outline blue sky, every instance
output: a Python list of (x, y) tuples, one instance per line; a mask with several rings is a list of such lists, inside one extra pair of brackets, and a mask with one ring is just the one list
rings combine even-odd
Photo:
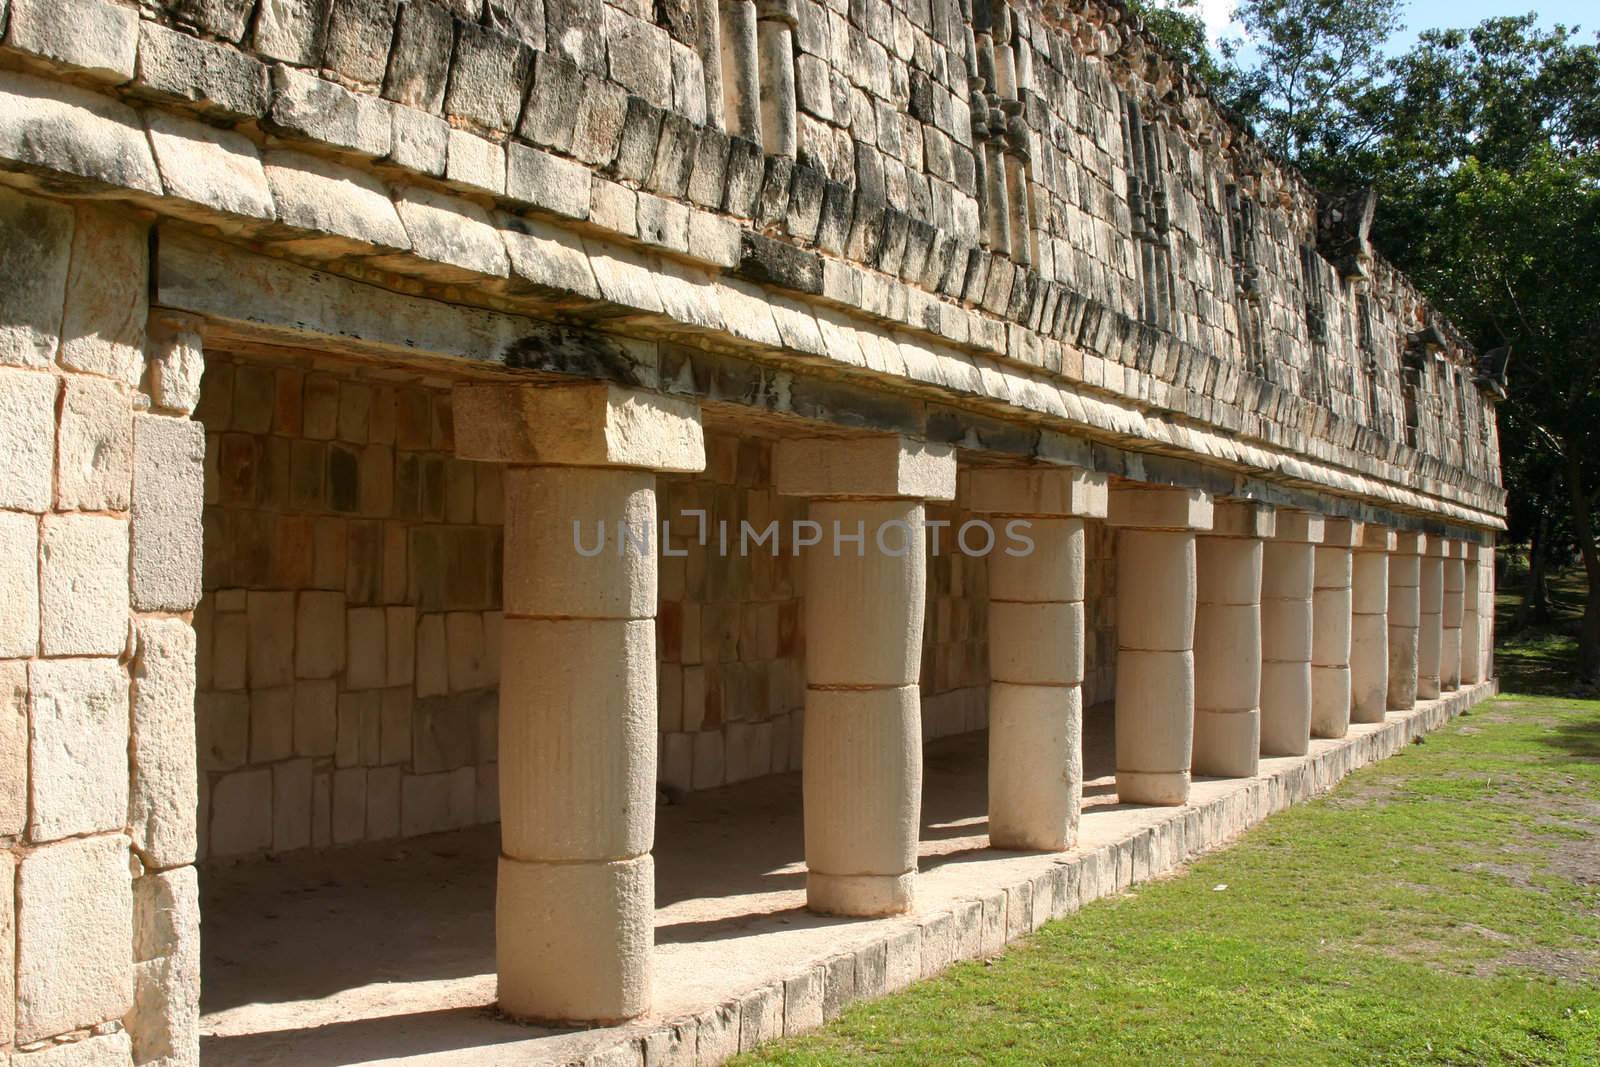
[[(1529, 0), (1519, 3), (1514, 0), (1411, 0), (1403, 6), (1405, 28), (1392, 39), (1390, 52), (1402, 52), (1413, 42), (1418, 31), (1432, 27), (1468, 27), (1490, 17), (1538, 12), (1542, 24), (1582, 25), (1588, 34), (1600, 28), (1600, 16), (1591, 0)], [(1238, 0), (1200, 0), (1200, 6), (1213, 39), (1229, 30), (1229, 17)]]

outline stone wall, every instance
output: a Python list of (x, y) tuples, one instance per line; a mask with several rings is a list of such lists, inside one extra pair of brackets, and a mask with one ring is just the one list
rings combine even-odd
[(147, 224), (122, 212), (25, 197), (0, 188), (0, 456), (0, 1060), (18, 1063), (62, 1045), (54, 1063), (194, 1063), (199, 989), (199, 908), (195, 861), (193, 696), (196, 643), (189, 616), (198, 600), (203, 436), (188, 418), (198, 366), (184, 338), (157, 322), (147, 344)]
[[(208, 351), (198, 410), (206, 442), (204, 598), (194, 616), (199, 639), (197, 721), (202, 856), (224, 857), (424, 834), (497, 819), (496, 726), (503, 538), (501, 467), (455, 459), (449, 379), (283, 351), (235, 354)], [(806, 501), (772, 492), (770, 440), (715, 430), (708, 434), (705, 474), (659, 476), (660, 515), (672, 525), (672, 552), (661, 559), (658, 628), (659, 778), (674, 790), (702, 789), (799, 768), (803, 696), (802, 567), (786, 532), (806, 514)], [(969, 515), (937, 505), (929, 514), (950, 523), (929, 571), (924, 663), (925, 732), (932, 736), (983, 728), (986, 704), (985, 560), (960, 553), (954, 532)], [(739, 547), (742, 524), (761, 530), (776, 519), (781, 541)], [(729, 551), (719, 549), (721, 523), (727, 523)]]

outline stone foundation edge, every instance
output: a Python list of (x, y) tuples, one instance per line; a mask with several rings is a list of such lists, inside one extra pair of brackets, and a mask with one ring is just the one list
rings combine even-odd
[(991, 956), (1050, 921), (1071, 915), (1084, 905), (1176, 871), (1198, 856), (1222, 849), (1247, 830), (1292, 805), (1329, 792), (1350, 772), (1388, 757), (1498, 692), (1498, 681), (1491, 679), (1418, 704), (1408, 712), (1390, 712), (1384, 724), (1352, 734), (1287, 766), (1238, 783), (1224, 795), (1169, 811), (1158, 823), (1089, 851), (1038, 857), (1038, 874), (953, 905), (899, 921), (883, 935), (689, 1016), (619, 1028), (615, 1040), (596, 1030), (599, 1046), (582, 1057), (565, 1061), (570, 1067), (713, 1067), (769, 1041), (805, 1034), (836, 1018), (850, 1003), (877, 998), (938, 975), (955, 963)]

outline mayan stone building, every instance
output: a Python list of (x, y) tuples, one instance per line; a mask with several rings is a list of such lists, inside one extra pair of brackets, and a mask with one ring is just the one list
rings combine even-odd
[[(971, 955), (1212, 846), (1490, 692), (1494, 538), (1505, 513), (1493, 406), (1504, 383), (1366, 242), (1371, 200), (1323, 197), (1251, 139), (1110, 0), (0, 0), (0, 1060), (16, 1067), (196, 1063), (199, 1057), (201, 883), (213, 872), (498, 823), (493, 1000), (510, 1019), (641, 1024), (584, 1063), (709, 1062)], [(855, 955), (791, 957), (799, 971), (697, 1014), (655, 963), (657, 806), (797, 772), (795, 898), (841, 931), (902, 922)], [(976, 833), (1038, 874), (992, 896), (922, 895), (924, 745), (973, 734), (989, 779)], [(1089, 803), (1114, 801), (1137, 833), (1089, 840)]]

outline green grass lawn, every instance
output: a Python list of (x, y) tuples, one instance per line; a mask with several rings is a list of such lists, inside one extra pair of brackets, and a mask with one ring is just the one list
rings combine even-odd
[[(991, 961), (960, 964), (940, 978), (853, 1009), (818, 1034), (764, 1048), (741, 1063), (973, 1063), (1600, 1064), (1600, 702), (1513, 694), (1479, 707), (1405, 752), (1351, 775), (1333, 794), (1276, 815), (1224, 852), (1201, 859), (1181, 875), (1087, 907)], [(1542, 667), (1541, 679), (1560, 684), (1560, 634), (1534, 636), (1539, 646), (1505, 650)]]

